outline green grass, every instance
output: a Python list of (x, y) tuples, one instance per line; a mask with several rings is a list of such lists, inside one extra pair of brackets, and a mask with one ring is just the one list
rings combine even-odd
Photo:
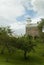
[[(44, 44), (38, 44), (36, 47), (35, 52), (28, 53), (28, 55), (29, 59), (25, 60), (23, 55), (23, 51), (19, 50), (15, 51), (15, 54), (11, 55), (13, 56), (10, 56), (6, 54), (2, 55), (0, 53), (0, 65), (44, 65)], [(9, 58), (9, 62), (6, 62), (6, 58)]]

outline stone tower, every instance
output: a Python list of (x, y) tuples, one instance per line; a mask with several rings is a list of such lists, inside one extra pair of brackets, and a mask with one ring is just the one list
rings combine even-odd
[(39, 24), (35, 23), (31, 23), (31, 19), (29, 17), (27, 20), (26, 31), (26, 35), (30, 35), (34, 37), (37, 36), (38, 36), (38, 29), (37, 25)]

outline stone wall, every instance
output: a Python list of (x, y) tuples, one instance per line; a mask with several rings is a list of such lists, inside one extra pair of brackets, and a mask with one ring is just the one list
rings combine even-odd
[(36, 27), (26, 27), (26, 33), (27, 35), (38, 36), (39, 35), (38, 28)]

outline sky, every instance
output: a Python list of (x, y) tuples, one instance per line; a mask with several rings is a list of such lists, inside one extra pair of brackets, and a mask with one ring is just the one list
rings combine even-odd
[(11, 30), (12, 28), (15, 32), (15, 34), (22, 35), (20, 34), (25, 34), (26, 29), (25, 31), (26, 27), (24, 26), (26, 26), (26, 22), (27, 18), (31, 18), (31, 19), (33, 23), (39, 21), (41, 19), (39, 18), (44, 18), (44, 0), (0, 0), (0, 26), (11, 26)]

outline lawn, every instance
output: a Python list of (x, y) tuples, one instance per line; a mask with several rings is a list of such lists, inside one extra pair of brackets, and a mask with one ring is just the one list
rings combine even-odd
[[(28, 58), (29, 59), (25, 60), (23, 55), (23, 51), (19, 50), (15, 51), (15, 55), (14, 53), (12, 56), (7, 54), (1, 55), (0, 53), (0, 65), (44, 65), (44, 44), (38, 44), (36, 47), (35, 52), (28, 53)], [(6, 58), (9, 58), (9, 61), (7, 63)]]

